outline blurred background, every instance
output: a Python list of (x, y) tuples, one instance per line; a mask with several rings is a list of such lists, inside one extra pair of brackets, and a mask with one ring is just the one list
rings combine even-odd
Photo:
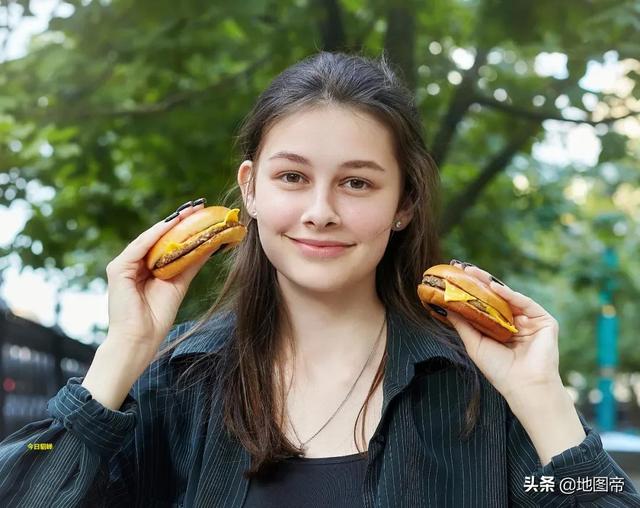
[[(30, 421), (44, 417), (45, 404), (70, 375), (83, 375), (107, 328), (106, 265), (135, 236), (187, 200), (202, 196), (214, 205), (234, 182), (239, 161), (233, 149), (235, 131), (258, 95), (276, 74), (296, 61), (319, 50), (355, 51), (375, 58), (384, 51), (413, 92), (424, 123), (427, 142), (440, 168), (444, 187), (442, 234), (446, 255), (482, 266), (546, 307), (560, 322), (561, 375), (578, 408), (601, 433), (605, 447), (625, 468), (640, 468), (640, 255), (640, 86), (640, 3), (636, 0), (552, 0), (406, 0), (184, 1), (148, 0), (1, 0), (0, 5), (0, 340), (2, 346), (0, 439)], [(213, 258), (194, 282), (177, 320), (189, 319), (210, 305), (224, 262)]]

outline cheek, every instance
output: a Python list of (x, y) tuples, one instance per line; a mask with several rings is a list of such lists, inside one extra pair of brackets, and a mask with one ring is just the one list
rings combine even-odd
[(366, 210), (359, 210), (352, 215), (348, 223), (348, 229), (354, 233), (359, 241), (364, 243), (369, 242), (374, 242), (377, 240), (386, 241), (385, 233), (389, 232), (391, 224), (392, 211), (387, 211), (384, 206), (379, 206), (375, 207), (367, 207)]
[(278, 187), (269, 180), (259, 179), (256, 191), (256, 195), (255, 199), (258, 204), (258, 223), (264, 228), (274, 233), (284, 233), (294, 225), (300, 216), (300, 208), (292, 196), (279, 190)]
[(263, 210), (259, 214), (259, 223), (264, 227), (274, 233), (285, 233), (294, 229), (299, 217), (299, 215), (290, 207), (281, 205), (263, 207)]

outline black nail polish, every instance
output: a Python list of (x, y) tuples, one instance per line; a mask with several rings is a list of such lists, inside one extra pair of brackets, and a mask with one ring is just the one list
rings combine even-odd
[(193, 202), (191, 201), (189, 201), (179, 206), (176, 210), (176, 212), (180, 212), (180, 211), (190, 207), (193, 206)]
[(472, 264), (467, 262), (463, 262), (462, 265), (465, 267), (474, 266), (476, 266)]
[(437, 305), (433, 304), (429, 304), (430, 307), (437, 313), (442, 316), (446, 317), (447, 315), (447, 311), (441, 307)]
[(449, 263), (450, 265), (457, 264), (463, 264), (462, 262), (456, 259), (451, 259), (450, 263)]
[(505, 286), (505, 284), (501, 281), (493, 276), (491, 276), (491, 280), (501, 285)]
[(168, 222), (179, 216), (179, 214), (178, 212), (174, 212), (166, 218), (165, 217), (164, 222)]
[(204, 198), (200, 198), (192, 202), (192, 206), (195, 206), (206, 203), (206, 199)]

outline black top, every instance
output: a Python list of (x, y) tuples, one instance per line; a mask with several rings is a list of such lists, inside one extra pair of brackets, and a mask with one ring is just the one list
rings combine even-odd
[(357, 453), (344, 456), (316, 458), (295, 457), (282, 461), (271, 467), (269, 471), (254, 478), (250, 482), (246, 499), (243, 508), (296, 508), (300, 507), (311, 508), (357, 508), (363, 506), (362, 488), (367, 464), (367, 458)]

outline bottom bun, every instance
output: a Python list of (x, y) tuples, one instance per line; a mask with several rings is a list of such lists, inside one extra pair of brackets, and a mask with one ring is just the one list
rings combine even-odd
[(152, 269), (153, 276), (159, 279), (166, 280), (172, 278), (185, 270), (190, 266), (197, 263), (204, 258), (216, 253), (220, 249), (224, 252), (235, 246), (242, 240), (246, 233), (246, 229), (243, 225), (239, 225), (225, 229), (186, 254), (167, 264), (160, 268)]
[(473, 306), (465, 302), (459, 301), (444, 301), (444, 290), (420, 283), (417, 290), (422, 304), (431, 314), (442, 322), (451, 327), (453, 326), (448, 319), (442, 316), (429, 307), (429, 304), (436, 305), (446, 310), (451, 310), (459, 314), (463, 317), (475, 328), (484, 334), (492, 338), (501, 342), (508, 342), (514, 333), (500, 325), (490, 317)]

